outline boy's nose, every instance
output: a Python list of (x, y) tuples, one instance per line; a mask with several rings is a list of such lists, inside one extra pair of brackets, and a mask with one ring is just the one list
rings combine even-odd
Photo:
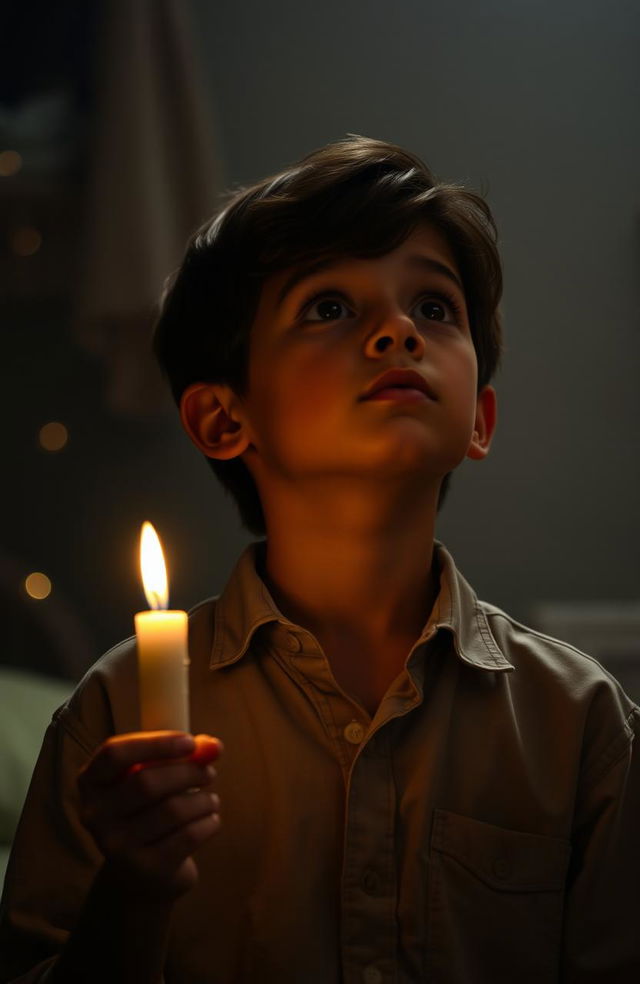
[(367, 347), (371, 347), (376, 352), (382, 352), (394, 346), (405, 349), (413, 353), (417, 351), (421, 354), (424, 349), (424, 338), (416, 329), (412, 320), (405, 315), (401, 315), (389, 319), (376, 331), (371, 334), (367, 340)]

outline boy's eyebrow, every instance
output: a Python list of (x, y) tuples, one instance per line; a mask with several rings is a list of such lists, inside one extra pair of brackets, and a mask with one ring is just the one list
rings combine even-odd
[[(324, 259), (307, 264), (295, 270), (282, 287), (279, 293), (277, 306), (280, 306), (290, 291), (302, 281), (323, 270), (335, 265), (335, 260)], [(415, 254), (408, 257), (405, 265), (410, 268), (416, 268), (438, 273), (446, 277), (455, 284), (464, 295), (464, 288), (462, 282), (450, 267), (440, 261), (422, 254)]]
[(441, 274), (455, 284), (464, 296), (464, 287), (462, 281), (449, 266), (433, 258), (420, 254), (415, 254), (407, 258), (406, 266), (419, 269), (423, 269), (429, 272), (436, 272)]

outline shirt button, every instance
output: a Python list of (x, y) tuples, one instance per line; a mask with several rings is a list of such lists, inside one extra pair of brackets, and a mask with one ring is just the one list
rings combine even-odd
[(359, 722), (353, 721), (345, 727), (343, 734), (347, 741), (353, 744), (360, 744), (364, 736), (364, 727)]
[(363, 874), (362, 883), (363, 887), (367, 894), (374, 895), (378, 893), (380, 888), (380, 879), (378, 875), (375, 871), (369, 869)]
[(382, 973), (375, 965), (370, 965), (363, 969), (363, 980), (364, 984), (381, 984), (382, 978)]
[(296, 653), (301, 651), (301, 644), (299, 639), (297, 635), (293, 632), (289, 631), (287, 634), (287, 640), (288, 650), (291, 652)]

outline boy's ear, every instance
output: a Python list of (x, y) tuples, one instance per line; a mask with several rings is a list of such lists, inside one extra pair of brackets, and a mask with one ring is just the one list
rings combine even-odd
[(497, 412), (497, 399), (495, 389), (487, 384), (479, 393), (477, 397), (476, 414), (473, 435), (467, 453), (467, 457), (478, 460), (485, 458), (489, 451), (496, 424)]
[(224, 384), (215, 384), (199, 382), (188, 386), (183, 393), (180, 402), (180, 415), (183, 426), (196, 446), (209, 457), (225, 460), (241, 455), (251, 443), (243, 425), (231, 415), (231, 405), (235, 397), (230, 387)]

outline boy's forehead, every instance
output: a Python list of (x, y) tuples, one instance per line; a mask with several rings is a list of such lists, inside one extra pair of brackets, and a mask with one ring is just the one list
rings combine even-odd
[(462, 286), (462, 279), (453, 250), (444, 234), (430, 222), (421, 222), (412, 230), (398, 246), (386, 253), (374, 258), (366, 258), (356, 255), (317, 259), (310, 258), (302, 262), (274, 272), (265, 278), (261, 294), (262, 306), (266, 306), (273, 312), (279, 309), (288, 295), (299, 283), (320, 272), (336, 268), (340, 268), (356, 263), (376, 262), (397, 254), (400, 259), (404, 254), (421, 255), (433, 260), (447, 267), (454, 273)]

